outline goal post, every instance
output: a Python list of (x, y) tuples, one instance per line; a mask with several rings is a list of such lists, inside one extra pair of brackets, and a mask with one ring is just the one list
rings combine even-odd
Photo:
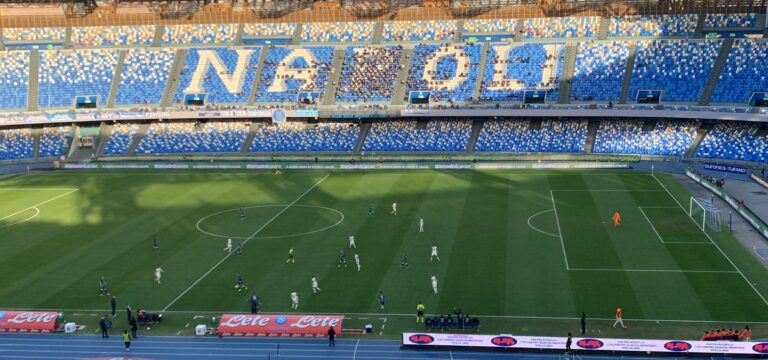
[(722, 231), (722, 216), (721, 212), (713, 203), (699, 200), (691, 196), (689, 204), (689, 210), (688, 214), (702, 231), (709, 232), (717, 232)]

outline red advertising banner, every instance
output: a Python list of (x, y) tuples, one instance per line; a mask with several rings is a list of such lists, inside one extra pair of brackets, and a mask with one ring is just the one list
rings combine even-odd
[(333, 327), (337, 336), (341, 336), (344, 316), (330, 315), (298, 315), (276, 314), (261, 314), (257, 315), (245, 314), (223, 314), (220, 319), (218, 330), (218, 336), (249, 337), (311, 337), (327, 337), (328, 327)]
[(58, 316), (57, 312), (14, 311), (13, 311), (0, 311), (0, 332), (23, 333), (49, 333), (54, 332), (57, 327)]

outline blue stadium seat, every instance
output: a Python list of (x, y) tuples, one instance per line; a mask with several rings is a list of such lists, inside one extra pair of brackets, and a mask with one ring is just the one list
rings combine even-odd
[(256, 124), (255, 136), (248, 151), (255, 152), (290, 152), (317, 151), (348, 152), (353, 150), (360, 133), (359, 125), (351, 123), (323, 123), (309, 124), (301, 122), (284, 122), (276, 124)]
[(478, 19), (474, 20), (465, 20), (462, 27), (462, 34), (483, 34), (506, 33), (510, 33), (514, 32), (517, 23), (517, 19)]
[(576, 153), (583, 152), (587, 134), (587, 120), (543, 120), (539, 129), (535, 130), (530, 129), (530, 120), (486, 120), (483, 125), (476, 144), (475, 151), (482, 152), (553, 152)]
[[(296, 102), (298, 98), (298, 93), (302, 91), (319, 92), (319, 101), (323, 100), (333, 60), (334, 47), (327, 46), (309, 47), (282, 47), (272, 46), (267, 49), (266, 59), (262, 67), (262, 72), (255, 99), (256, 102), (278, 103), (285, 102)], [(290, 63), (285, 63), (285, 59), (291, 56), (295, 56)], [(309, 81), (295, 77), (306, 75)]]
[(239, 152), (242, 148), (249, 131), (249, 123), (233, 121), (210, 121), (204, 124), (189, 122), (167, 122), (153, 123), (144, 136), (135, 151), (136, 154), (191, 153), (224, 153)]
[(757, 25), (758, 19), (757, 14), (753, 13), (733, 13), (731, 14), (707, 14), (704, 23), (704, 27), (709, 28), (739, 28), (754, 27)]
[(677, 156), (683, 155), (693, 142), (698, 125), (698, 121), (691, 120), (687, 121), (659, 120), (652, 131), (642, 131), (644, 122), (636, 120), (605, 120), (601, 122), (596, 136), (593, 153), (616, 153), (631, 154)]
[[(463, 101), (473, 98), (482, 49), (480, 44), (426, 45), (416, 45), (413, 53), (412, 64), (410, 69), (406, 86), (407, 91), (415, 91), (428, 90), (432, 92), (432, 101), (440, 102)], [(460, 66), (459, 60), (465, 61), (465, 66)], [(438, 57), (437, 61), (429, 61)], [(431, 64), (431, 68), (426, 67)], [(449, 54), (444, 56), (440, 54)]]
[(162, 44), (222, 44), (233, 43), (237, 34), (238, 28), (238, 24), (185, 24), (183, 25), (166, 25), (162, 39)]
[(402, 46), (389, 46), (385, 47), (347, 47), (345, 59), (341, 69), (341, 75), (337, 89), (336, 102), (374, 102), (391, 101), (398, 72), (401, 55), (403, 50)]
[(522, 101), (525, 90), (542, 90), (547, 91), (547, 100), (556, 100), (558, 96), (558, 89), (564, 61), (565, 46), (561, 44), (550, 44), (528, 43), (520, 45), (510, 45), (494, 44), (490, 46), (480, 93), (480, 99), (484, 101)]
[(680, 36), (693, 36), (695, 32), (698, 20), (698, 15), (692, 14), (686, 14), (682, 15), (632, 15), (611, 17), (608, 30), (608, 37), (622, 37), (626, 36), (635, 37)]
[(18, 129), (0, 129), (0, 160), (9, 160), (28, 159), (33, 157), (34, 145), (34, 140), (30, 128), (20, 128)]
[(711, 98), (711, 102), (746, 104), (754, 91), (768, 91), (768, 46), (767, 42), (745, 39), (740, 39), (735, 41)]
[(625, 42), (614, 41), (609, 43), (582, 43), (579, 47), (576, 55), (575, 68), (572, 83), (571, 96), (577, 100), (619, 100), (626, 70), (626, 65), (629, 52), (629, 44)]
[(522, 38), (530, 39), (531, 38), (576, 38), (593, 37), (597, 35), (599, 29), (600, 17), (593, 16), (591, 17), (567, 17), (559, 18), (555, 17), (526, 19), (523, 23), (520, 32)]
[(406, 121), (394, 120), (374, 123), (365, 141), (362, 150), (367, 151), (465, 151), (471, 134), (472, 120), (453, 120), (449, 121), (435, 120), (429, 121), (424, 129), (417, 129), (417, 121)]
[(73, 27), (70, 42), (74, 47), (102, 46), (152, 45), (154, 38), (156, 29), (154, 25), (141, 25), (129, 26), (105, 26), (83, 27)]
[(716, 125), (703, 140), (695, 154), (696, 157), (707, 158), (712, 158), (743, 161), (768, 162), (768, 136), (757, 136), (756, 134), (762, 125), (761, 123), (725, 121)]
[(454, 39), (457, 29), (455, 21), (446, 21), (431, 20), (427, 21), (398, 21), (385, 23), (382, 36), (382, 40), (388, 42), (413, 41), (450, 41)]
[(105, 105), (108, 99), (118, 60), (118, 51), (109, 49), (93, 49), (91, 50), (52, 50), (40, 52), (39, 85), (39, 94), (38, 105), (43, 108), (58, 107), (69, 107), (74, 106), (75, 96), (98, 95), (98, 105)]
[(133, 141), (134, 138), (138, 131), (138, 125), (133, 123), (116, 123), (113, 127), (103, 152), (106, 155), (125, 155)]
[(123, 63), (120, 79), (114, 104), (120, 105), (135, 104), (159, 104), (166, 86), (175, 55), (175, 49), (152, 49), (139, 48), (128, 50)]
[[(182, 101), (185, 93), (207, 93), (206, 103), (210, 104), (223, 103), (247, 103), (256, 75), (261, 49), (260, 47), (246, 47), (237, 49), (221, 48), (194, 48), (189, 50), (180, 78), (178, 87), (176, 91), (174, 101), (178, 103)], [(219, 71), (211, 64), (207, 62), (202, 75), (195, 75), (198, 68), (203, 65), (200, 54), (209, 55), (214, 59), (219, 59), (226, 70)], [(242, 68), (237, 68), (239, 63)], [(247, 62), (243, 59), (247, 58)]]
[(64, 155), (68, 139), (71, 135), (66, 127), (45, 127), (40, 138), (38, 153), (38, 158), (59, 157)]
[(3, 99), (0, 102), (0, 108), (5, 109), (27, 109), (29, 78), (30, 54), (28, 51), (7, 51), (5, 52), (0, 52), (0, 97)]
[(374, 26), (374, 22), (317, 22), (315, 23), (308, 23), (303, 26), (302, 37), (302, 41), (307, 42), (366, 42), (370, 41), (373, 33)]

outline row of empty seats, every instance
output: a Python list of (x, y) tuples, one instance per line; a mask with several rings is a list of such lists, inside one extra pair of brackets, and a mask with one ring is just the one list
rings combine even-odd
[(186, 24), (182, 25), (165, 25), (164, 32), (162, 39), (162, 44), (220, 44), (233, 43), (236, 37), (239, 26), (238, 24)]
[(471, 134), (472, 120), (457, 120), (447, 121), (435, 120), (429, 121), (426, 125), (419, 128), (417, 121), (394, 120), (373, 123), (363, 145), (363, 151), (465, 151)]
[(150, 45), (153, 43), (156, 29), (154, 25), (140, 25), (135, 26), (105, 26), (83, 27), (73, 27), (70, 41), (72, 45), (76, 47), (91, 46), (117, 46), (140, 45)]
[(122, 66), (120, 80), (115, 100), (116, 105), (141, 104), (147, 105), (159, 103), (166, 87), (175, 55), (175, 49), (155, 49), (141, 48), (128, 50)]
[(257, 126), (254, 139), (249, 148), (250, 152), (288, 152), (311, 151), (325, 151), (348, 152), (353, 150), (361, 131), (357, 124), (347, 123), (322, 123), (310, 124), (299, 122), (284, 122), (276, 124), (255, 124), (251, 126)]
[(558, 97), (558, 85), (562, 71), (565, 47), (561, 44), (528, 43), (519, 45), (509, 45), (495, 44), (490, 46), (480, 91), (480, 100), (487, 101), (522, 101), (525, 90), (541, 90), (547, 92), (547, 99), (554, 100)]
[(503, 33), (513, 33), (517, 23), (517, 19), (479, 19), (475, 20), (466, 20), (463, 22), (462, 31), (466, 34), (480, 34)]
[(206, 103), (242, 103), (247, 102), (256, 77), (261, 47), (246, 47), (237, 49), (221, 48), (197, 48), (189, 49), (185, 63), (179, 78), (179, 85), (175, 93), (175, 102), (182, 102), (186, 94), (207, 94)]
[(41, 52), (39, 72), (39, 92), (38, 103), (40, 107), (73, 107), (75, 96), (90, 95), (99, 96), (98, 101), (99, 106), (106, 104), (114, 77), (118, 58), (118, 51), (107, 49), (93, 49), (74, 51), (61, 50), (45, 51)]
[(104, 155), (123, 155), (127, 153), (138, 131), (138, 125), (134, 123), (116, 123), (113, 127), (103, 151)]
[(524, 153), (535, 152), (555, 152), (574, 153), (583, 152), (587, 134), (588, 120), (542, 120), (535, 122), (528, 120), (489, 120), (484, 123), (479, 135), (476, 146), (476, 152), (520, 152)]
[(34, 139), (30, 128), (20, 128), (18, 129), (0, 129), (0, 160), (12, 160), (32, 158), (34, 149)]
[(260, 81), (257, 87), (255, 102), (297, 102), (299, 92), (317, 92), (321, 101), (327, 85), (334, 53), (334, 47), (325, 46), (294, 48), (272, 46), (268, 48), (265, 60), (262, 68)]
[(563, 38), (592, 37), (597, 36), (599, 29), (600, 17), (566, 17), (564, 18), (534, 18), (526, 19), (523, 23), (520, 32), (521, 36), (526, 39), (535, 38)]
[(756, 13), (734, 13), (732, 14), (708, 14), (705, 16), (704, 27), (711, 28), (738, 28), (755, 27), (757, 24), (758, 18)]
[(28, 93), (30, 59), (30, 55), (28, 51), (7, 51), (5, 52), (0, 52), (0, 97), (3, 99), (0, 102), (0, 108), (5, 109), (23, 109), (27, 107)]
[(634, 100), (638, 90), (655, 89), (664, 90), (662, 100), (672, 102), (693, 102), (699, 99), (718, 55), (722, 42), (721, 40), (702, 41), (684, 40), (639, 41), (635, 60), (629, 94), (630, 100)]
[(336, 100), (340, 102), (364, 102), (391, 101), (398, 72), (400, 59), (403, 51), (402, 46), (389, 46), (385, 47), (348, 47), (346, 53), (336, 94)]
[(401, 21), (385, 23), (382, 38), (385, 41), (393, 42), (402, 41), (448, 41), (453, 40), (457, 31), (456, 23), (453, 21), (444, 21), (431, 20), (427, 21), (415, 21), (409, 22), (405, 21)]
[(593, 152), (598, 153), (610, 153), (679, 156), (683, 155), (693, 142), (698, 125), (698, 121), (673, 121), (661, 120), (654, 124), (646, 124), (642, 121), (632, 120), (603, 120), (598, 129)]
[(743, 161), (768, 162), (768, 137), (765, 132), (760, 131), (763, 125), (760, 123), (732, 122), (725, 121), (717, 124), (703, 140), (696, 152), (694, 156), (705, 158), (713, 158), (735, 160)]
[(666, 36), (692, 36), (695, 32), (699, 15), (687, 14), (685, 15), (630, 15), (610, 18), (608, 33), (609, 37), (629, 36), (633, 37)]
[(183, 153), (214, 153), (239, 152), (242, 148), (249, 131), (249, 123), (238, 121), (210, 121), (204, 124), (193, 122), (181, 122), (153, 123), (149, 128), (134, 152), (136, 154)]
[(66, 127), (45, 127), (39, 141), (38, 158), (59, 157), (63, 155), (71, 137), (70, 129)]
[(720, 76), (711, 98), (711, 102), (736, 103), (746, 103), (754, 91), (768, 91), (768, 46), (767, 42), (744, 39), (735, 41)]
[(278, 36), (282, 37), (287, 36), (292, 36), (296, 30), (296, 25), (292, 23), (248, 23), (243, 25), (243, 30), (242, 37), (269, 37)]
[(367, 42), (371, 40), (374, 26), (373, 22), (318, 22), (314, 23), (308, 23), (303, 25), (302, 34), (302, 41), (309, 42)]
[(432, 99), (438, 102), (463, 101), (472, 98), (474, 94), (481, 56), (482, 46), (478, 44), (459, 44), (425, 45), (421, 44), (415, 47), (412, 58), (412, 63), (409, 73), (406, 86), (406, 91), (415, 91), (430, 90)]
[(66, 28), (60, 27), (44, 27), (40, 28), (3, 28), (2, 31), (4, 42), (25, 42), (48, 41), (63, 41), (66, 33)]
[(585, 43), (580, 45), (576, 54), (575, 67), (572, 83), (571, 93), (573, 98), (578, 101), (591, 100), (607, 101), (619, 99), (625, 76), (626, 66), (630, 48), (627, 42), (614, 41), (607, 43)]

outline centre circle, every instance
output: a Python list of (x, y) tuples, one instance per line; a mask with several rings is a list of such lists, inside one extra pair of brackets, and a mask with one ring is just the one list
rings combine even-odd
[[(197, 230), (208, 235), (221, 238), (229, 238), (242, 240), (253, 239), (272, 239), (293, 237), (312, 234), (324, 231), (339, 225), (344, 219), (344, 214), (336, 209), (321, 206), (309, 205), (258, 205), (225, 210), (207, 215), (199, 219), (196, 225)], [(301, 221), (292, 221), (288, 226), (280, 223), (280, 218), (286, 216), (301, 219)], [(270, 225), (278, 226), (277, 230), (270, 228)], [(240, 209), (244, 209), (244, 217), (240, 213)]]

